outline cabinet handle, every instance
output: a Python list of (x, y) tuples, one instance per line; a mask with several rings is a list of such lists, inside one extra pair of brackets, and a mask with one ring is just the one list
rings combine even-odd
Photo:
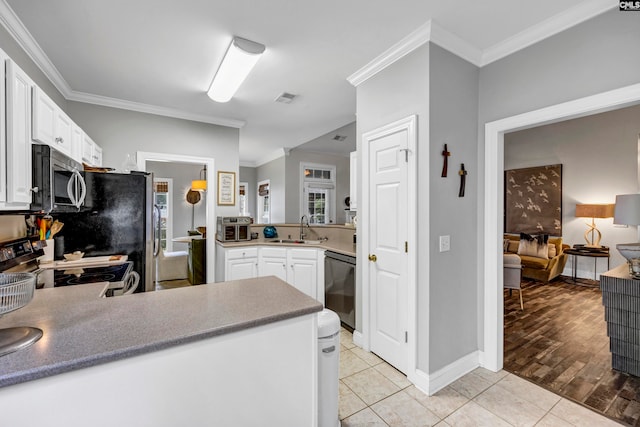
[(64, 142), (64, 139), (61, 137), (56, 137), (55, 140), (55, 142), (60, 143), (60, 144)]

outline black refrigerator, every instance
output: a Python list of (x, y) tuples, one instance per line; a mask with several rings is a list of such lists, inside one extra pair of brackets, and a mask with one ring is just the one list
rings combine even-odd
[[(86, 188), (86, 196), (84, 205), (79, 212), (69, 213), (53, 213), (53, 217), (65, 223), (63, 229), (56, 237), (56, 253), (67, 253), (77, 251), (85, 252), (85, 256), (99, 256), (119, 254), (127, 255), (129, 261), (133, 261), (133, 268), (140, 276), (140, 283), (145, 286), (138, 286), (137, 292), (154, 290), (153, 275), (154, 260), (153, 255), (154, 246), (153, 207), (153, 175), (137, 171), (127, 174), (114, 173), (84, 172)], [(58, 246), (62, 246), (65, 251), (58, 251)]]

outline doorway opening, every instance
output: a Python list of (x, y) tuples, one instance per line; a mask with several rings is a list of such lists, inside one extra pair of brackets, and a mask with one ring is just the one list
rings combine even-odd
[[(148, 162), (170, 162), (193, 165), (197, 165), (199, 171), (204, 163), (207, 170), (211, 171), (215, 171), (215, 160), (212, 158), (206, 158), (167, 153), (144, 152), (138, 151), (136, 157), (138, 169), (142, 171), (146, 171), (148, 167)], [(205, 176), (207, 182), (206, 191), (209, 197), (205, 197), (205, 222), (207, 230), (216, 230), (215, 201), (215, 196), (216, 186), (214, 181), (210, 180)], [(206, 240), (206, 258), (207, 272), (206, 283), (213, 283), (215, 280), (215, 239), (210, 238)]]

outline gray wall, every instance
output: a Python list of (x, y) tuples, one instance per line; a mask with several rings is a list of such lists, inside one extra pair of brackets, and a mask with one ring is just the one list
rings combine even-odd
[[(128, 153), (134, 155), (138, 151), (154, 152), (202, 157), (215, 158), (216, 171), (208, 171), (208, 178), (214, 182), (218, 170), (238, 172), (239, 158), (239, 130), (232, 128), (154, 115), (77, 102), (68, 102), (68, 111), (73, 120), (103, 148), (103, 165), (120, 168)], [(237, 210), (237, 206), (216, 206), (216, 215), (237, 215)]]
[(256, 168), (256, 181), (270, 180), (271, 217), (271, 223), (284, 223), (286, 218), (285, 213), (286, 195), (285, 191), (286, 181), (286, 163), (284, 156)]
[[(362, 150), (362, 134), (411, 115), (417, 115), (418, 123), (417, 161), (418, 165), (418, 183), (425, 182), (429, 176), (435, 176), (427, 167), (419, 167), (430, 163), (429, 118), (429, 59), (430, 45), (424, 45), (366, 81), (357, 87), (357, 117), (358, 151)], [(417, 308), (418, 312), (418, 326), (417, 330), (418, 342), (418, 367), (426, 373), (429, 369), (429, 342), (419, 337), (426, 337), (429, 329), (429, 310), (428, 295), (425, 288), (428, 282), (430, 262), (420, 262), (418, 266), (417, 284), (418, 294)], [(429, 242), (428, 225), (423, 219), (428, 217), (429, 187), (418, 184), (418, 237), (418, 260), (424, 260), (425, 249), (431, 247), (433, 242)], [(362, 331), (362, 271), (369, 266), (366, 262), (359, 262), (357, 266), (356, 283), (356, 329)], [(361, 261), (366, 249), (362, 247), (362, 240), (358, 240), (357, 252)], [(366, 210), (365, 206), (359, 205), (359, 211)], [(368, 232), (358, 228), (358, 234)], [(358, 170), (362, 171), (363, 166), (359, 163)], [(363, 191), (359, 182), (359, 194)]]
[(239, 182), (247, 182), (248, 184), (247, 194), (248, 200), (248, 209), (251, 217), (255, 218), (257, 213), (257, 209), (256, 205), (257, 199), (257, 189), (256, 168), (252, 167), (240, 167), (239, 172)]
[[(484, 67), (480, 71), (478, 147), (480, 153), (484, 152), (484, 126), (487, 122), (567, 101), (638, 83), (640, 82), (640, 57), (634, 47), (640, 45), (640, 27), (637, 15), (613, 10)], [(478, 277), (483, 277), (483, 239), (492, 237), (483, 235), (484, 214), (484, 159), (482, 155), (478, 159), (478, 238)], [(485, 292), (479, 279), (479, 312), (478, 329), (480, 336), (480, 350), (484, 347), (482, 340), (483, 316), (482, 296)]]
[[(430, 182), (429, 193), (430, 207), (430, 242), (426, 242), (430, 247), (429, 314), (429, 373), (434, 372), (477, 349), (477, 333), (476, 326), (477, 310), (476, 257), (475, 250), (477, 239), (475, 209), (477, 205), (477, 163), (478, 155), (476, 142), (478, 93), (478, 68), (436, 45), (430, 45), (429, 149), (422, 153), (430, 162)], [(465, 197), (458, 197), (460, 179), (458, 173), (462, 162), (468, 172)], [(450, 153), (448, 175), (445, 179), (441, 177), (443, 158), (440, 154), (446, 141)], [(440, 235), (451, 235), (451, 251), (439, 253), (439, 239)], [(419, 313), (424, 313), (427, 301), (419, 300)], [(427, 350), (424, 341), (421, 346), (422, 352)], [(420, 189), (421, 194), (428, 189)]]
[[(505, 169), (511, 169), (561, 163), (563, 167), (562, 200), (563, 241), (568, 244), (585, 243), (583, 235), (591, 219), (575, 218), (575, 204), (580, 203), (615, 203), (615, 194), (638, 193), (638, 140), (640, 133), (640, 105), (613, 111), (516, 132), (505, 135)], [(602, 233), (602, 245), (614, 248), (616, 244), (636, 240), (636, 229), (613, 226), (613, 219), (596, 219), (596, 225)], [(590, 258), (578, 257), (578, 276), (593, 279), (594, 262)], [(611, 267), (623, 264), (625, 260), (615, 249), (611, 251)], [(598, 266), (599, 273), (606, 271), (606, 261), (602, 260)], [(569, 262), (565, 269), (565, 274), (572, 274)]]
[(286, 183), (285, 218), (287, 223), (296, 223), (300, 221), (300, 194), (301, 184), (300, 163), (305, 162), (328, 165), (332, 165), (336, 167), (336, 187), (335, 191), (336, 199), (336, 224), (345, 224), (344, 198), (349, 195), (350, 189), (350, 159), (347, 157), (303, 151), (292, 149), (286, 158)]
[[(148, 162), (146, 171), (153, 172), (155, 178), (171, 178), (173, 181), (173, 195), (172, 199), (173, 213), (172, 221), (173, 229), (173, 237), (187, 236), (188, 232), (191, 228), (192, 207), (194, 216), (194, 227), (206, 226), (206, 202), (207, 192), (201, 192), (201, 201), (194, 205), (189, 204), (186, 200), (186, 194), (190, 189), (192, 180), (199, 178), (203, 165), (186, 164), (174, 162)], [(173, 243), (173, 250), (186, 250), (187, 245)]]

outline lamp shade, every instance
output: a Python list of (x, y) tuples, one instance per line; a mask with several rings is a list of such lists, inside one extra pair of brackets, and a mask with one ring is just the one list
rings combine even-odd
[(598, 218), (610, 218), (614, 216), (614, 204), (577, 204), (575, 217)]
[(205, 180), (193, 180), (191, 184), (191, 190), (198, 191), (203, 191), (207, 189), (207, 181)]
[(238, 37), (234, 37), (227, 51), (207, 93), (210, 98), (217, 102), (228, 102), (232, 97), (255, 65), (265, 50), (265, 46), (255, 42)]
[(628, 194), (626, 195), (617, 195), (615, 207), (614, 224), (629, 225), (640, 225), (640, 194)]

